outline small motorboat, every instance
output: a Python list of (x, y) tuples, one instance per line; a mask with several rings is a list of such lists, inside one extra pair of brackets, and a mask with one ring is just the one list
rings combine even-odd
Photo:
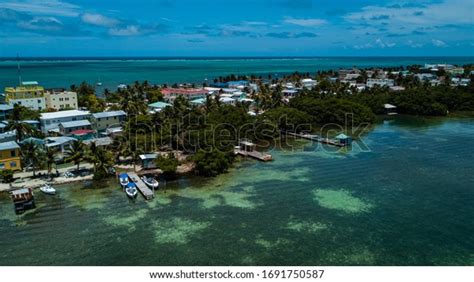
[(138, 192), (134, 183), (128, 183), (125, 189), (125, 192), (128, 197), (132, 199), (136, 198), (138, 193)]
[(150, 188), (157, 189), (159, 185), (159, 182), (155, 179), (152, 177), (148, 177), (144, 176), (141, 178), (144, 183)]
[(119, 181), (122, 187), (126, 187), (129, 183), (129, 178), (128, 174), (124, 173), (120, 173), (122, 174), (119, 174)]
[(46, 184), (41, 187), (40, 186), (40, 191), (46, 194), (50, 195), (54, 195), (56, 194), (56, 190), (51, 186), (48, 184)]

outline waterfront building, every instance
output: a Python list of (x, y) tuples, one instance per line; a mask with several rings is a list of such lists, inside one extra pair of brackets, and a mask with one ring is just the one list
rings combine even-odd
[(372, 79), (367, 79), (367, 84), (366, 82), (367, 87), (372, 87), (376, 85), (381, 86), (387, 86), (389, 87), (394, 86), (394, 80), (392, 79), (374, 79), (370, 78)]
[(13, 106), (12, 105), (4, 104), (0, 104), (0, 121), (3, 121), (8, 119), (13, 110)]
[(8, 104), (13, 105), (18, 104), (29, 108), (35, 110), (42, 110), (46, 109), (45, 91), (43, 87), (39, 86), (38, 82), (34, 81), (26, 81), (21, 83), (21, 86), (15, 87), (9, 87), (5, 88), (5, 100)]
[(88, 119), (91, 116), (89, 111), (75, 110), (65, 110), (67, 111), (62, 111), (46, 113), (41, 113), (40, 121), (41, 129), (43, 133), (48, 133), (48, 131), (55, 131), (59, 132), (59, 124), (65, 122), (84, 120)]
[(456, 68), (449, 69), (447, 72), (451, 75), (463, 75), (465, 71), (464, 72), (464, 68), (460, 67), (456, 67)]
[[(89, 120), (83, 119), (85, 120), (78, 120), (74, 121), (62, 122), (59, 125), (59, 132), (64, 135), (71, 135), (75, 133), (78, 135), (83, 135), (81, 134), (85, 132), (79, 132), (81, 130), (92, 130), (92, 125)], [(79, 131), (78, 132), (74, 132), (77, 131)]]
[(45, 92), (46, 106), (49, 109), (59, 110), (68, 109), (77, 109), (78, 107), (77, 94), (76, 92), (68, 91), (61, 91), (53, 90)]
[(345, 145), (349, 145), (353, 142), (352, 141), (351, 137), (348, 136), (342, 133), (336, 136), (336, 140), (340, 143), (339, 144)]
[(12, 131), (11, 131), (0, 133), (0, 143), (3, 142), (16, 141), (16, 131), (14, 130)]
[(125, 122), (127, 115), (124, 111), (120, 110), (118, 111), (101, 112), (92, 114), (91, 119), (95, 129), (100, 132), (107, 130), (109, 128), (121, 127), (124, 122)]
[(76, 140), (75, 138), (63, 136), (58, 136), (60, 137), (48, 137), (44, 139), (44, 145), (49, 148), (53, 148), (57, 150), (59, 153), (64, 154), (65, 151), (71, 146), (72, 142)]
[(0, 143), (0, 169), (22, 170), (21, 169), (20, 152), (20, 147), (17, 143), (13, 141), (8, 141), (10, 142), (6, 142)]

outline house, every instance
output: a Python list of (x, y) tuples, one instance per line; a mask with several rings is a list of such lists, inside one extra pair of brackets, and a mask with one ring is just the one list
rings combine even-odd
[(21, 170), (20, 150), (20, 146), (14, 141), (8, 141), (10, 142), (6, 142), (0, 143), (0, 169)]
[(59, 131), (59, 124), (65, 122), (84, 120), (87, 120), (91, 116), (89, 111), (75, 110), (67, 110), (63, 111), (45, 113), (42, 113), (40, 119), (41, 128), (42, 132), (46, 134), (49, 130), (55, 131)]
[(118, 111), (113, 111), (96, 113), (92, 114), (91, 120), (93, 124), (95, 129), (100, 132), (107, 130), (108, 128), (121, 127), (121, 126), (126, 119), (127, 115), (124, 111), (120, 110)]
[(12, 105), (4, 104), (0, 104), (0, 121), (3, 121), (8, 119), (10, 115), (13, 111), (13, 107)]
[(148, 153), (150, 154), (145, 154), (139, 155), (139, 157), (142, 163), (142, 168), (145, 169), (153, 169), (157, 168), (156, 160), (158, 157), (158, 155), (154, 153)]
[(316, 86), (318, 82), (317, 81), (310, 78), (306, 78), (301, 80), (301, 85), (306, 88), (309, 89), (311, 89)]
[(57, 150), (59, 153), (64, 154), (64, 153), (71, 145), (76, 139), (71, 137), (61, 136), (59, 137), (48, 137), (44, 139), (44, 145), (49, 148), (53, 148)]
[(81, 130), (92, 130), (92, 125), (89, 120), (79, 120), (75, 121), (61, 122), (59, 125), (59, 132), (64, 135), (71, 135), (74, 131)]
[(34, 81), (26, 81), (21, 83), (21, 86), (15, 87), (9, 87), (5, 88), (5, 100), (8, 104), (13, 105), (18, 104), (30, 108), (34, 110), (42, 110), (46, 109), (45, 91), (43, 87), (38, 85), (38, 82)]
[(375, 79), (369, 78), (371, 79), (367, 79), (367, 84), (366, 82), (367, 87), (372, 87), (376, 85), (381, 86), (387, 86), (389, 87), (394, 86), (394, 80), (392, 79)]
[(339, 144), (346, 145), (346, 146), (351, 144), (352, 142), (352, 141), (351, 137), (348, 136), (342, 133), (338, 135), (337, 134), (336, 139), (339, 143)]
[(395, 115), (397, 114), (396, 109), (397, 107), (395, 105), (389, 104), (384, 104), (384, 110), (387, 115)]
[(148, 107), (149, 112), (153, 113), (155, 112), (159, 112), (165, 108), (166, 107), (171, 107), (172, 105), (173, 104), (162, 102), (154, 102), (156, 103), (149, 104)]
[(59, 110), (68, 109), (77, 109), (78, 107), (77, 94), (76, 92), (68, 91), (62, 91), (52, 90), (51, 92), (47, 91), (45, 94), (46, 103), (46, 107), (49, 109)]

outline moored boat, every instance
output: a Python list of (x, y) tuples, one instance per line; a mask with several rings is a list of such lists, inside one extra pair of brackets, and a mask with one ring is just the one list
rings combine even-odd
[(128, 197), (132, 199), (136, 198), (138, 193), (138, 192), (134, 183), (128, 183), (125, 189), (125, 192)]
[(159, 186), (159, 182), (155, 179), (152, 177), (148, 177), (144, 176), (141, 178), (144, 183), (150, 188), (157, 189)]
[(56, 193), (56, 189), (49, 185), (50, 184), (46, 184), (41, 187), (40, 186), (40, 191), (46, 194), (51, 195), (55, 195)]
[(122, 187), (126, 187), (129, 183), (129, 178), (128, 174), (124, 173), (120, 173), (122, 174), (119, 174), (119, 181)]

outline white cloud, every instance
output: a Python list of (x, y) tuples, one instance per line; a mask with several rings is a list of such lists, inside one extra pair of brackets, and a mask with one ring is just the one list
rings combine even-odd
[(63, 27), (63, 23), (59, 20), (57, 18), (51, 17), (36, 17), (28, 21), (22, 21), (18, 23), (18, 26), (24, 29), (30, 30), (45, 31), (57, 31), (62, 29)]
[(109, 34), (111, 35), (118, 36), (132, 36), (139, 35), (142, 33), (139, 26), (135, 25), (127, 25), (126, 27), (120, 28), (112, 28), (109, 30)]
[(436, 39), (432, 39), (432, 44), (437, 47), (447, 47), (447, 45), (444, 41)]
[(398, 29), (408, 25), (412, 27), (427, 27), (435, 25), (450, 24), (472, 24), (473, 20), (474, 1), (456, 0), (446, 0), (441, 2), (425, 4), (423, 8), (417, 7), (413, 5), (383, 6), (365, 6), (361, 11), (348, 14), (345, 18), (348, 21), (354, 23), (360, 23), (379, 24), (381, 18), (386, 23), (387, 28), (392, 29)]
[(118, 20), (104, 16), (100, 14), (99, 14), (86, 13), (81, 16), (81, 20), (86, 23), (93, 25), (105, 27), (112, 27), (118, 24), (119, 22)]
[(80, 7), (77, 5), (57, 0), (20, 0), (18, 1), (8, 1), (0, 3), (0, 8), (6, 8), (17, 11), (30, 13), (36, 15), (51, 15), (69, 17), (75, 17), (79, 15)]
[(284, 20), (284, 23), (290, 24), (307, 27), (310, 27), (323, 25), (327, 23), (327, 21), (323, 19), (319, 19), (315, 18), (311, 19), (302, 19), (288, 18)]

